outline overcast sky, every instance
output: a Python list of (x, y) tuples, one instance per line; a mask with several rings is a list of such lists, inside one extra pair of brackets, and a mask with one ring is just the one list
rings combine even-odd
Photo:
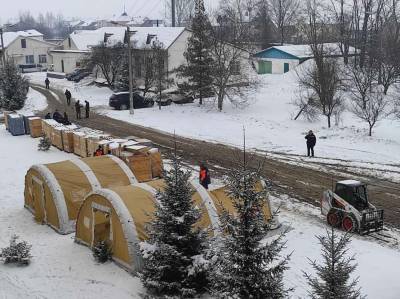
[[(150, 17), (155, 18), (162, 18), (165, 14), (165, 0), (79, 0), (0, 0), (0, 23), (4, 23), (17, 17), (20, 12), (25, 11), (29, 11), (34, 17), (41, 13), (45, 13), (49, 11), (55, 14), (61, 13), (68, 18), (75, 17), (88, 19), (89, 18), (108, 18), (114, 15), (119, 15), (123, 12), (124, 4), (129, 15), (134, 16)], [(219, 0), (206, 0), (206, 2), (214, 4)]]

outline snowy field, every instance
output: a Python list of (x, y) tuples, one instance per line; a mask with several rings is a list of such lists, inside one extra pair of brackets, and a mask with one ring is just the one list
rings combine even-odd
[(24, 115), (32, 115), (47, 108), (47, 102), (46, 98), (42, 94), (31, 88), (29, 88), (29, 89), (25, 103), (24, 107), (20, 110), (18, 112)]
[[(12, 234), (16, 233), (32, 245), (33, 262), (29, 267), (23, 268), (0, 265), (0, 298), (140, 298), (143, 289), (138, 279), (131, 276), (126, 272), (112, 263), (101, 265), (96, 264), (88, 248), (74, 243), (72, 235), (60, 236), (49, 227), (36, 224), (31, 214), (23, 206), (24, 176), (31, 164), (55, 162), (66, 159), (77, 159), (74, 155), (64, 153), (54, 148), (49, 152), (37, 152), (37, 140), (26, 136), (12, 137), (0, 124), (0, 163), (2, 170), (0, 185), (0, 247), (6, 246)], [(280, 219), (285, 226), (292, 226), (287, 236), (287, 252), (293, 252), (289, 270), (285, 277), (287, 285), (296, 288), (291, 298), (307, 298), (307, 288), (301, 271), (312, 272), (306, 258), (319, 259), (319, 247), (314, 236), (325, 232), (326, 227), (319, 213), (319, 209), (284, 198), (273, 198), (274, 205), (283, 204)], [(359, 265), (356, 275), (360, 276), (360, 284), (363, 289), (363, 294), (367, 294), (369, 298), (400, 298), (400, 286), (397, 281), (400, 276), (400, 249), (385, 247), (371, 240), (354, 236), (349, 254), (355, 254)], [(400, 234), (395, 235), (400, 239)]]
[[(217, 112), (215, 100), (209, 100), (202, 108), (195, 104), (163, 106), (160, 112), (157, 107), (136, 110), (134, 116), (129, 115), (129, 111), (115, 111), (106, 106), (108, 98), (111, 93), (107, 88), (100, 88), (93, 86), (87, 86), (83, 83), (75, 84), (65, 80), (51, 79), (52, 85), (61, 89), (69, 88), (78, 99), (88, 99), (92, 106), (98, 106), (99, 111), (113, 118), (171, 133), (175, 132), (182, 136), (237, 146), (241, 146), (243, 128), (245, 126), (248, 146), (259, 151), (265, 151), (287, 155), (304, 155), (306, 151), (304, 136), (311, 128), (317, 136), (316, 156), (324, 159), (329, 158), (364, 163), (375, 163), (374, 168), (384, 168), (388, 165), (379, 166), (379, 164), (395, 164), (399, 167), (400, 153), (400, 121), (391, 119), (384, 120), (377, 125), (372, 137), (368, 137), (367, 126), (348, 112), (344, 113), (338, 125), (328, 129), (326, 119), (322, 117), (319, 121), (312, 123), (302, 120), (291, 120), (298, 110), (291, 103), (297, 94), (298, 86), (295, 71), (282, 75), (268, 75), (260, 76), (260, 88), (250, 96), (247, 107), (237, 107), (226, 101), (223, 112)], [(45, 77), (43, 73), (30, 75), (33, 82), (43, 83)]]

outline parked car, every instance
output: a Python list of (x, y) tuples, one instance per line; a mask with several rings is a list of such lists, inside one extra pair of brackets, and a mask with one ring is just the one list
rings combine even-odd
[(194, 97), (190, 95), (183, 93), (179, 91), (174, 91), (167, 94), (169, 95), (169, 96), (175, 104), (184, 104), (193, 103), (194, 101)]
[[(171, 105), (173, 101), (172, 102), (172, 97), (168, 94), (163, 93), (161, 96), (161, 106), (167, 106)], [(160, 105), (160, 96), (158, 93), (151, 98), (157, 105)]]
[(83, 79), (90, 75), (90, 72), (86, 71), (82, 72), (72, 78), (74, 82), (78, 83), (79, 82)]
[[(109, 99), (109, 106), (114, 108), (118, 110), (125, 110), (130, 109), (130, 107), (129, 92), (117, 92), (119, 93), (114, 93)], [(152, 99), (146, 98), (145, 98), (137, 93), (133, 93), (133, 103), (134, 109), (145, 108), (146, 108), (154, 106), (154, 102)]]
[(83, 69), (75, 69), (73, 72), (66, 74), (65, 78), (69, 81), (73, 81), (75, 77), (76, 77), (82, 73), (87, 72), (87, 70)]

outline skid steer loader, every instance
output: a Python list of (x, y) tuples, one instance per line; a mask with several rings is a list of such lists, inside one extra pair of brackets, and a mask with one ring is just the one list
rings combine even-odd
[(368, 201), (367, 186), (359, 181), (351, 180), (344, 180), (336, 183), (335, 191), (329, 190), (324, 192), (321, 202), (321, 211), (323, 215), (327, 217), (328, 224), (335, 227), (340, 227), (345, 231), (358, 233), (362, 235), (367, 234), (370, 232), (378, 231), (383, 229), (383, 209), (378, 209)]

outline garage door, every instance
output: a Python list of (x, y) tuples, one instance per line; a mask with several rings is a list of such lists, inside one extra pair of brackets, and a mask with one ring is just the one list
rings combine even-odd
[(270, 61), (259, 61), (259, 74), (271, 74), (272, 72), (272, 62)]

